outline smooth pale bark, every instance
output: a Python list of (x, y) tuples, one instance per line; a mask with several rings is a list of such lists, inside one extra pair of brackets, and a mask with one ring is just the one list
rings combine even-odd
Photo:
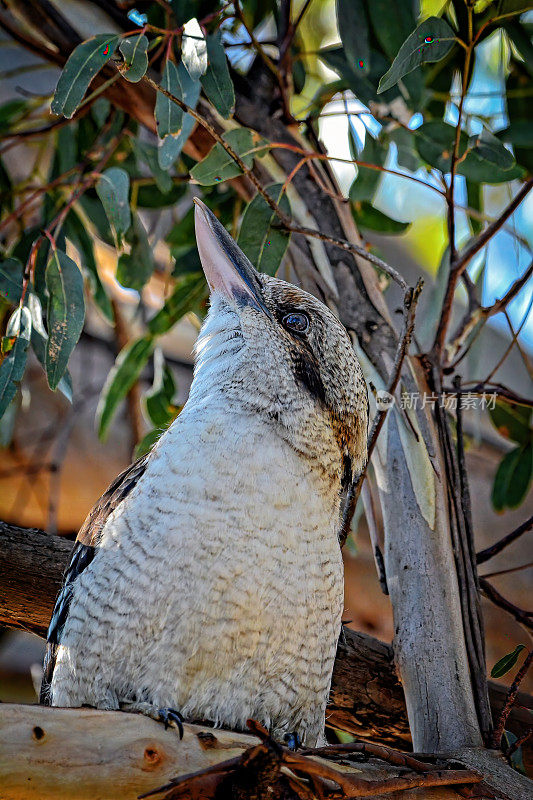
[(482, 744), (478, 726), (469, 674), (465, 643), (462, 634), (462, 622), (458, 586), (444, 502), (444, 491), (439, 479), (435, 478), (435, 522), (433, 529), (420, 513), (398, 429), (397, 414), (390, 414), (387, 422), (386, 471), (381, 471), (378, 480), (385, 527), (385, 561), (388, 587), (393, 608), (395, 631), (394, 646), (395, 658), (403, 683), (415, 751), (432, 752), (450, 751), (460, 747), (474, 747)]
[[(4, 704), (0, 708), (0, 796), (6, 800), (136, 800), (138, 795), (163, 785), (172, 778), (198, 771), (239, 755), (246, 749), (258, 743), (257, 739), (245, 734), (210, 729), (186, 724), (181, 742), (173, 729), (165, 731), (163, 725), (135, 714), (78, 709), (63, 709)], [(360, 778), (371, 780), (386, 779), (400, 774), (398, 768), (392, 768), (373, 762), (352, 767), (340, 767), (344, 774), (352, 772)], [(402, 800), (455, 800), (458, 796), (452, 787), (401, 791)], [(379, 794), (377, 798), (396, 796)]]

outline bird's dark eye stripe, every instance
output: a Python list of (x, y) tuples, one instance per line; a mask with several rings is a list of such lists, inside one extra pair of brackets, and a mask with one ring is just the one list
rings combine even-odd
[(284, 327), (293, 332), (300, 333), (305, 333), (309, 327), (309, 318), (304, 312), (291, 312), (282, 317), (282, 323)]

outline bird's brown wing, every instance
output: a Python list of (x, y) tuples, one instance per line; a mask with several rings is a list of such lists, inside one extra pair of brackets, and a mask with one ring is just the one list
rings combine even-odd
[(129, 494), (146, 470), (150, 453), (136, 461), (117, 477), (91, 510), (79, 531), (72, 553), (68, 568), (65, 573), (62, 587), (56, 601), (47, 634), (47, 648), (44, 661), (40, 700), (41, 704), (50, 705), (50, 686), (56, 662), (57, 650), (65, 623), (67, 619), (75, 580), (93, 560), (96, 549), (100, 541), (102, 530), (109, 516)]

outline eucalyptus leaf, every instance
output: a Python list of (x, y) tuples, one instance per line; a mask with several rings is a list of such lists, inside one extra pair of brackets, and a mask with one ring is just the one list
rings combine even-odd
[[(194, 181), (202, 185), (213, 185), (237, 176), (241, 174), (241, 169), (220, 143), (216, 143), (205, 158), (193, 167), (190, 174)], [(245, 128), (239, 128), (226, 132), (222, 137), (240, 157), (248, 168), (252, 168), (255, 153), (253, 139), (252, 132)]]
[(99, 437), (104, 441), (107, 436), (109, 426), (119, 405), (137, 380), (152, 353), (154, 346), (153, 338), (149, 335), (135, 340), (124, 347), (119, 354), (115, 364), (108, 376), (100, 397), (96, 414)]
[(402, 222), (392, 219), (367, 201), (352, 203), (352, 214), (357, 225), (362, 228), (389, 234), (397, 234), (402, 233), (409, 227), (410, 223)]
[(149, 321), (148, 326), (150, 333), (158, 335), (168, 332), (186, 313), (196, 310), (200, 302), (207, 297), (208, 291), (204, 276), (201, 272), (186, 275), (179, 279), (173, 292), (158, 313)]
[(485, 160), (496, 165), (502, 169), (507, 170), (514, 166), (515, 160), (512, 154), (502, 143), (499, 139), (486, 128), (483, 128), (482, 132), (477, 137), (473, 137), (468, 146), (475, 148), (475, 153)]
[(493, 409), (489, 410), (489, 414), (492, 421), (499, 433), (506, 438), (518, 443), (522, 444), (529, 440), (531, 433), (531, 421), (533, 412), (531, 408), (497, 400)]
[[(46, 355), (48, 335), (43, 323), (42, 307), (39, 299), (34, 292), (30, 291), (28, 298), (28, 308), (30, 312), (32, 321), (31, 338), (31, 345), (34, 353), (41, 365), (46, 371)], [(57, 388), (65, 397), (70, 402), (72, 402), (73, 393), (72, 382), (68, 369), (66, 369), (58, 384)]]
[(174, 396), (176, 392), (176, 386), (173, 374), (165, 360), (161, 350), (157, 349), (154, 354), (154, 378), (151, 391), (146, 394), (144, 399), (147, 412), (150, 419), (154, 426), (161, 428), (166, 427), (176, 416), (180, 409), (173, 402)]
[(126, 238), (131, 247), (129, 254), (122, 253), (118, 261), (116, 276), (118, 282), (124, 287), (140, 291), (151, 276), (155, 267), (153, 256), (146, 232), (139, 217), (136, 213), (133, 217), (133, 223)]
[(185, 25), (183, 29), (182, 40), (182, 60), (192, 80), (198, 80), (206, 71), (208, 67), (208, 54), (206, 41), (197, 19), (193, 17)]
[(442, 18), (431, 17), (426, 20), (411, 33), (400, 48), (390, 68), (380, 81), (378, 88), (378, 95), (390, 88), (406, 75), (423, 63), (439, 61), (447, 55), (455, 44), (456, 38), (453, 30)]
[(530, 485), (533, 468), (533, 446), (530, 442), (522, 446), (515, 448), (504, 456), (497, 470), (492, 491), (492, 503), (495, 510), (500, 512), (507, 508), (515, 508), (519, 506), (526, 495)]
[[(237, 243), (254, 266), (260, 271), (269, 275), (274, 276), (278, 269), (289, 244), (290, 234), (278, 228), (273, 227), (278, 220), (276, 215), (261, 195), (257, 194), (247, 206), (243, 218)], [(277, 202), (283, 184), (274, 184), (266, 188), (268, 195)], [(289, 202), (284, 193), (278, 204), (285, 214), (290, 217), (291, 213)]]
[(22, 293), (23, 281), (23, 265), (17, 258), (8, 258), (0, 262), (0, 297), (12, 305), (18, 304)]
[(88, 280), (94, 301), (109, 323), (114, 323), (114, 315), (111, 301), (101, 280), (98, 270), (94, 253), (94, 243), (81, 219), (75, 211), (71, 210), (64, 223), (64, 229), (67, 237), (79, 252), (82, 271)]
[(52, 114), (61, 115), (71, 118), (82, 101), (86, 91), (94, 77), (111, 57), (115, 51), (120, 40), (116, 34), (99, 34), (77, 46), (68, 59), (59, 79), (51, 105)]
[(10, 339), (10, 346), (0, 365), (0, 417), (3, 416), (13, 399), (24, 374), (27, 358), (27, 354), (31, 333), (31, 317), (28, 307), (16, 308), (11, 316), (6, 329), (6, 339)]
[[(158, 91), (156, 99), (155, 112), (155, 118), (158, 135), (160, 139), (164, 139), (170, 134), (177, 134), (181, 130), (183, 115), (182, 109), (165, 95)], [(161, 84), (162, 88), (174, 96), (181, 100), (182, 98), (181, 86), (176, 65), (171, 59), (167, 59), (163, 72)]]
[(49, 338), (46, 344), (46, 355), (45, 364), (48, 383), (51, 389), (55, 390), (66, 370), (69, 358), (82, 332), (85, 316), (85, 307), (83, 287), (83, 278), (80, 270), (73, 260), (62, 251), (54, 250), (46, 268), (46, 286), (49, 294), (47, 316)]
[(117, 167), (111, 167), (102, 174), (96, 185), (96, 190), (111, 225), (114, 229), (120, 242), (123, 234), (127, 231), (131, 223), (131, 218), (129, 202), (129, 175), (124, 169)]
[[(161, 168), (168, 169), (174, 162), (178, 158), (196, 123), (194, 119), (189, 113), (185, 113), (182, 120), (182, 126), (179, 134), (167, 136), (164, 141), (160, 143), (158, 154), (158, 158)], [(182, 62), (178, 66), (178, 75), (181, 86), (183, 100), (189, 108), (195, 109), (200, 95), (201, 86), (199, 80), (193, 80), (184, 66)]]
[(135, 153), (150, 169), (159, 190), (165, 194), (169, 192), (173, 186), (172, 178), (166, 169), (162, 169), (159, 163), (158, 156), (158, 149), (153, 145), (145, 142), (135, 141), (134, 145)]
[[(357, 175), (350, 188), (349, 194), (351, 201), (372, 201), (383, 174), (378, 170), (373, 169), (357, 164)], [(380, 166), (384, 165), (388, 148), (378, 141), (367, 131), (365, 138), (365, 144), (363, 149), (357, 156), (355, 160), (373, 164)]]
[(363, 74), (368, 73), (370, 62), (370, 52), (367, 21), (365, 11), (365, 5), (363, 0), (336, 0), (336, 13), (339, 32), (347, 61), (356, 69), (360, 69)]
[(224, 118), (228, 118), (232, 113), (235, 105), (235, 96), (233, 84), (230, 76), (225, 53), (219, 31), (206, 38), (208, 65), (206, 72), (200, 78), (202, 86), (207, 97), (217, 110)]
[(135, 83), (140, 81), (147, 71), (148, 63), (147, 49), (149, 44), (146, 36), (143, 34), (136, 36), (122, 39), (119, 48), (124, 58), (126, 68), (122, 73), (126, 80)]
[(497, 679), (502, 677), (510, 671), (517, 662), (520, 653), (525, 649), (525, 645), (519, 643), (514, 650), (501, 658), (494, 666), (491, 671), (491, 677)]

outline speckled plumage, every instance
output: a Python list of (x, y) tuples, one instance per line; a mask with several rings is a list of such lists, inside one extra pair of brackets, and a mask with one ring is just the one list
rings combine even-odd
[[(348, 464), (357, 473), (366, 461), (367, 392), (347, 334), (333, 315), (317, 300), (287, 283), (261, 275), (256, 278), (269, 316), (230, 292), (213, 289), (210, 310), (198, 341), (193, 385), (184, 410), (156, 445), (126, 496), (113, 508), (98, 533), (93, 559), (73, 581), (68, 614), (60, 635), (49, 690), (52, 705), (118, 708), (121, 702), (135, 701), (176, 708), (186, 719), (201, 719), (241, 729), (251, 716), (269, 727), (276, 738), (295, 730), (307, 746), (322, 740), (326, 707), (343, 606), (343, 569), (337, 537), (341, 483)], [(306, 311), (312, 323), (306, 341), (294, 336), (281, 325), (282, 315), (295, 308)]]

